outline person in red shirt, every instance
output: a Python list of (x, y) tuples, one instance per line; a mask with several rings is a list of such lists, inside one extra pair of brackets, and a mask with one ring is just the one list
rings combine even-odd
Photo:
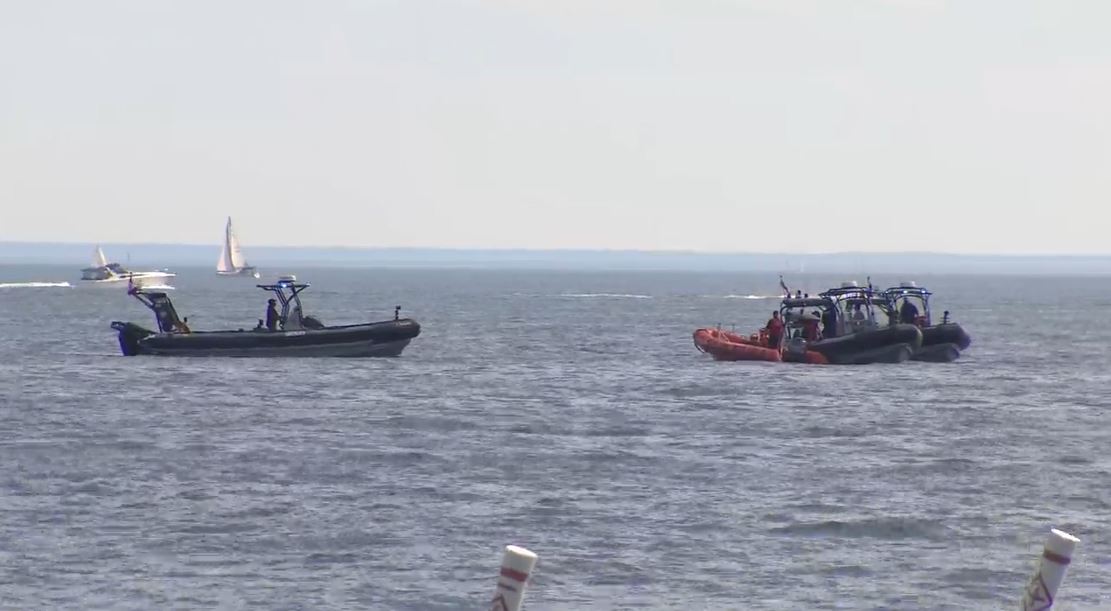
[(767, 322), (766, 327), (768, 339), (768, 348), (779, 348), (782, 340), (784, 329), (784, 325), (778, 311), (773, 311), (772, 318)]
[(819, 325), (820, 319), (820, 312), (814, 312), (808, 317), (804, 318), (803, 327), (803, 337), (809, 342), (815, 342), (821, 340), (821, 333)]

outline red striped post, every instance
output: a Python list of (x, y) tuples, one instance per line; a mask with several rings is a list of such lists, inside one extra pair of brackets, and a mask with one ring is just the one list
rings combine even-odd
[(1046, 611), (1052, 608), (1076, 546), (1079, 542), (1078, 538), (1057, 529), (1052, 529), (1038, 562), (1037, 569), (1027, 584), (1022, 598), (1021, 611)]
[(496, 590), (492, 603), (491, 611), (520, 611), (529, 577), (539, 557), (534, 553), (522, 547), (510, 545), (505, 548)]

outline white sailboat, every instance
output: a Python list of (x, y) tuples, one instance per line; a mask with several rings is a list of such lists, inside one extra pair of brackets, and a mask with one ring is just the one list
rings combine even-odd
[(223, 276), (231, 276), (259, 278), (260, 274), (255, 267), (247, 264), (241, 249), (238, 238), (234, 231), (231, 218), (228, 216), (225, 232), (225, 237), (217, 267), (217, 274)]
[(98, 245), (95, 250), (92, 265), (94, 267), (108, 267), (108, 262), (106, 256), (101, 247)]
[(127, 269), (118, 263), (109, 261), (99, 244), (95, 249), (90, 267), (82, 269), (81, 285), (111, 285), (119, 283), (129, 282), (134, 285), (146, 288), (172, 289), (169, 283), (175, 274), (164, 270), (160, 271), (136, 271)]

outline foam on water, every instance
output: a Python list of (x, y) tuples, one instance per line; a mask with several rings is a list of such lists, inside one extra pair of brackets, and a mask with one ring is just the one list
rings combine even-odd
[(174, 286), (163, 284), (144, 284), (140, 287), (147, 290), (176, 290)]
[(558, 296), (569, 298), (603, 298), (626, 299), (651, 299), (652, 295), (636, 294), (604, 293), (563, 293)]
[(749, 294), (745, 295), (730, 294), (720, 297), (726, 299), (758, 300), (766, 300), (773, 299), (778, 300), (783, 297), (780, 295), (765, 295)]
[(72, 285), (68, 282), (14, 282), (12, 283), (0, 283), (0, 289), (27, 288), (72, 288)]

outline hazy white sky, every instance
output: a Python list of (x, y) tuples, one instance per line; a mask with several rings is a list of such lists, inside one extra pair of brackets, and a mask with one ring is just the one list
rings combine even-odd
[(0, 240), (217, 243), (226, 215), (233, 215), (248, 252), (251, 244), (489, 247), (685, 249), (720, 251), (933, 250), (954, 252), (1111, 253), (1111, 2), (998, 0), (672, 0), (308, 1), (38, 1), (0, 3)]

